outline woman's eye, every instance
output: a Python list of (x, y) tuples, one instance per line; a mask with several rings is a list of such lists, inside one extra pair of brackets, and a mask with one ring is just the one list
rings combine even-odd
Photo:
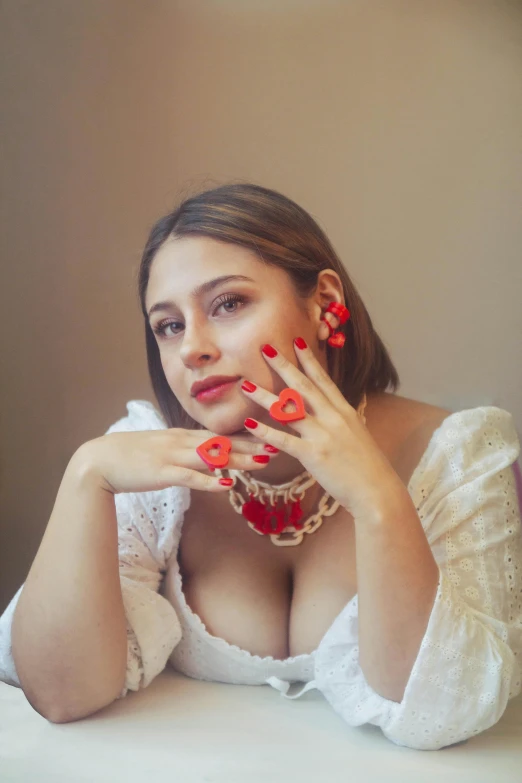
[[(237, 304), (238, 304), (237, 300), (228, 300), (226, 301), (221, 303), (217, 308), (222, 307), (224, 308), (226, 312), (235, 312)], [(234, 309), (228, 309), (227, 305), (234, 305)]]
[[(232, 314), (236, 312), (238, 304), (244, 304), (246, 300), (244, 296), (233, 294), (226, 294), (219, 300), (214, 305), (212, 312), (213, 316), (222, 308), (228, 313)], [(170, 327), (183, 327), (182, 323), (175, 321), (162, 321), (152, 328), (154, 333), (162, 337), (167, 337), (170, 335), (165, 331)], [(174, 336), (180, 333), (179, 331), (169, 333)], [(231, 305), (234, 307), (229, 307)]]
[[(213, 312), (216, 313), (219, 308), (231, 304), (236, 305), (239, 303), (243, 304), (245, 301), (245, 297), (237, 294), (224, 294), (215, 304)], [(237, 308), (235, 306), (233, 310), (227, 309), (226, 312), (235, 312)]]
[(179, 322), (160, 322), (157, 326), (153, 327), (153, 332), (157, 335), (164, 337), (166, 336), (165, 332), (167, 328), (171, 326), (175, 326)]

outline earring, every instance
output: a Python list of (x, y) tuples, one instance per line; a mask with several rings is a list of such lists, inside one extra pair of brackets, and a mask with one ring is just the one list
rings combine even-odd
[[(340, 327), (350, 318), (350, 311), (341, 303), (333, 301), (328, 306), (325, 312), (325, 314), (329, 312), (338, 317)], [(341, 347), (344, 345), (346, 337), (339, 331), (335, 331), (334, 327), (329, 322), (325, 317), (320, 317), (322, 321), (327, 324), (330, 334), (327, 341), (330, 346), (335, 347)]]

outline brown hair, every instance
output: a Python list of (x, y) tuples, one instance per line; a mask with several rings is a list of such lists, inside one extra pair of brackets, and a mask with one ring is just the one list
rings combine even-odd
[(327, 347), (328, 372), (349, 403), (356, 408), (366, 393), (398, 389), (400, 380), (387, 350), (372, 324), (369, 314), (347, 272), (322, 229), (308, 213), (292, 200), (273, 190), (249, 183), (233, 183), (213, 188), (186, 199), (172, 212), (158, 220), (151, 230), (142, 257), (138, 273), (139, 298), (145, 321), (145, 335), (149, 374), (155, 395), (168, 427), (198, 429), (202, 426), (187, 414), (169, 387), (162, 368), (158, 346), (147, 317), (145, 301), (151, 266), (157, 252), (166, 240), (172, 237), (203, 236), (242, 246), (252, 251), (263, 261), (285, 270), (293, 281), (297, 297), (303, 300), (311, 296), (316, 287), (319, 272), (324, 269), (334, 269), (341, 278), (346, 305), (352, 314), (342, 329), (347, 337), (343, 348)]

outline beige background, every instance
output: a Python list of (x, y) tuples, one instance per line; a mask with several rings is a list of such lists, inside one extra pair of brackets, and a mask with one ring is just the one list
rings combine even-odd
[(134, 277), (149, 227), (185, 193), (232, 179), (251, 180), (280, 190), (306, 207), (325, 228), (355, 280), (402, 376), (401, 394), (457, 409), (490, 403), (511, 410), (522, 433), (522, 265), (520, 259), (522, 232), (522, 5), (518, 2), (440, 0), (217, 2), (197, 0), (2, 0), (0, 7), (0, 100), (3, 112), (1, 341), (2, 359), (1, 439), (0, 612), (25, 577), (50, 515), (62, 474), (74, 450), (125, 413), (127, 399), (153, 399), (147, 376), (142, 328)]

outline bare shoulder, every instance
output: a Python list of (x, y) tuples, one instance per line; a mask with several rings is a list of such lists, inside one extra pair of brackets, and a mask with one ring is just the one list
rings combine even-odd
[(452, 412), (444, 408), (394, 394), (383, 393), (369, 396), (366, 414), (368, 429), (381, 449), (386, 455), (403, 481), (407, 484), (415, 468), (428, 447), (434, 433)]
[(390, 427), (401, 429), (414, 425), (431, 422), (440, 422), (453, 412), (442, 407), (390, 393), (386, 392), (368, 396), (367, 417), (370, 416), (382, 426), (386, 421)]

